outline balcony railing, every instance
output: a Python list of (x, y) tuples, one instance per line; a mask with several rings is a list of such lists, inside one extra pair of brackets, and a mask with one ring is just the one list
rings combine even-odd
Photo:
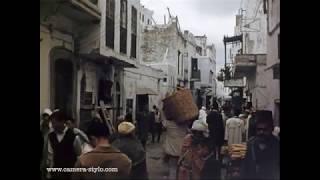
[(234, 76), (237, 78), (241, 78), (245, 76), (247, 76), (255, 72), (256, 66), (262, 65), (266, 65), (266, 54), (245, 54), (241, 55), (237, 55), (235, 58), (234, 67)]

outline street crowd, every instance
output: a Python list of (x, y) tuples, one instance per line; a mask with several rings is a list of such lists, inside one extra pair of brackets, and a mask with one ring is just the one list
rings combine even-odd
[[(81, 130), (76, 127), (76, 121), (68, 116), (60, 109), (55, 110), (45, 109), (41, 117), (40, 126), (40, 140), (41, 144), (40, 163), (40, 179), (50, 179), (54, 180), (65, 179), (154, 179), (147, 173), (146, 146), (150, 133), (152, 143), (161, 143), (164, 151), (163, 161), (168, 169), (166, 179), (175, 180), (195, 180), (214, 179), (218, 180), (222, 178), (221, 169), (227, 165), (228, 159), (221, 153), (223, 146), (245, 143), (247, 148), (245, 156), (241, 162), (239, 179), (280, 179), (280, 128), (273, 125), (272, 111), (263, 110), (254, 110), (251, 106), (242, 110), (234, 109), (229, 112), (216, 102), (210, 107), (202, 107), (199, 111), (198, 119), (181, 124), (165, 118), (162, 111), (155, 105), (149, 113), (147, 105), (142, 112), (136, 114), (136, 123), (132, 118), (132, 114), (118, 117), (115, 126), (115, 133), (111, 132), (107, 124), (103, 122), (99, 116), (94, 117), (87, 125), (86, 130)], [(118, 172), (50, 172), (46, 168), (84, 168), (98, 167), (105, 168), (117, 168)], [(160, 141), (163, 130), (164, 140)]]

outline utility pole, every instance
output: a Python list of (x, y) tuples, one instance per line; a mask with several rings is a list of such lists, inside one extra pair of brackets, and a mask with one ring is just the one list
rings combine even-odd
[(167, 8), (169, 15), (170, 19), (172, 17), (168, 6)]
[(224, 35), (224, 41), (225, 55), (225, 71), (226, 69), (227, 64), (227, 60), (226, 47), (226, 37)]

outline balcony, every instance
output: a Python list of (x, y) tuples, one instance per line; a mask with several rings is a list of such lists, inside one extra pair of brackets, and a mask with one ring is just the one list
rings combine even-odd
[(235, 58), (234, 67), (234, 77), (237, 78), (241, 78), (245, 76), (249, 76), (255, 73), (257, 64), (258, 65), (266, 65), (266, 54), (245, 54), (241, 55), (237, 55)]
[(192, 71), (191, 74), (191, 81), (201, 81), (201, 74), (200, 70), (196, 70), (198, 71)]
[(100, 21), (101, 17), (101, 13), (98, 7), (96, 2), (92, 0), (62, 0), (64, 1), (58, 0), (40, 0), (40, 14), (42, 14), (42, 16), (50, 16), (55, 14), (55, 11), (81, 24), (91, 23), (92, 22), (97, 23)]

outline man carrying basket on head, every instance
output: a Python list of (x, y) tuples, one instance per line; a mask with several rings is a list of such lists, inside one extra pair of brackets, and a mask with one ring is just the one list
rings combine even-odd
[(198, 117), (198, 109), (196, 105), (193, 101), (192, 95), (190, 90), (184, 89), (177, 86), (177, 91), (172, 94), (171, 96), (167, 96), (163, 101), (163, 107), (164, 115), (163, 126), (166, 130), (166, 136), (163, 143), (165, 155), (165, 162), (168, 163), (169, 171), (168, 173), (169, 179), (176, 179), (176, 172), (178, 160), (181, 155), (181, 149), (183, 142), (185, 136), (186, 136), (188, 129), (188, 124)]

